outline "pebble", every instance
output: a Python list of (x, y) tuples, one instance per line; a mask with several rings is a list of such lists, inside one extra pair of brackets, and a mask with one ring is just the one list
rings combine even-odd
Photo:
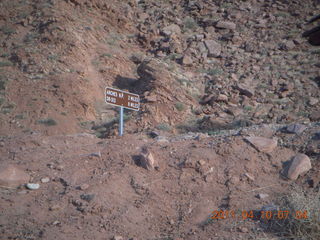
[(43, 183), (47, 183), (51, 180), (50, 179), (49, 177), (44, 177), (46, 178), (42, 178), (41, 181)]
[(85, 184), (87, 183), (83, 184), (80, 186), (81, 191), (82, 190), (85, 190), (89, 188), (89, 184)]
[(256, 197), (260, 199), (264, 199), (270, 196), (268, 194), (260, 193), (259, 194), (258, 193)]
[(36, 190), (40, 188), (40, 185), (36, 183), (29, 183), (25, 186), (29, 189), (32, 190)]
[(123, 240), (123, 237), (121, 236), (115, 236), (114, 235), (113, 240)]

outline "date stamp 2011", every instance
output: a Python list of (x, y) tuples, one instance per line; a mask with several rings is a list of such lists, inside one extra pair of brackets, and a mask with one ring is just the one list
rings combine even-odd
[(311, 217), (309, 212), (306, 210), (289, 211), (287, 210), (267, 211), (257, 210), (241, 210), (237, 211), (231, 210), (214, 210), (211, 214), (211, 219), (219, 220), (224, 219), (232, 218), (233, 219), (240, 219), (244, 220), (249, 219), (264, 219), (268, 220), (272, 219), (283, 220), (290, 218), (301, 219), (307, 219)]

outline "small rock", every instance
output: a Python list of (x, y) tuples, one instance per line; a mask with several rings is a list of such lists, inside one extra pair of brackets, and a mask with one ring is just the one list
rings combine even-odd
[(236, 28), (236, 24), (232, 22), (228, 21), (219, 21), (216, 25), (217, 28), (226, 29), (235, 30)]
[(49, 177), (44, 177), (46, 178), (42, 178), (41, 181), (43, 183), (47, 183), (51, 180), (50, 179)]
[(172, 35), (170, 34), (175, 33), (179, 35), (181, 33), (181, 29), (178, 25), (174, 24), (172, 24), (168, 26), (163, 28), (162, 32), (167, 36)]
[(157, 102), (157, 96), (155, 95), (148, 95), (150, 96), (145, 96), (146, 101), (149, 102)]
[(261, 211), (276, 211), (280, 208), (276, 205), (272, 204), (267, 204), (269, 205), (266, 205), (261, 208)]
[(5, 145), (3, 141), (0, 141), (0, 147), (4, 147)]
[(255, 196), (260, 199), (264, 199), (270, 196), (268, 194), (260, 193)]
[(290, 50), (294, 48), (295, 46), (295, 45), (294, 41), (290, 40), (288, 41), (286, 41), (285, 44), (285, 48), (288, 50)]
[(277, 141), (276, 139), (272, 139), (261, 137), (246, 137), (245, 139), (248, 141), (256, 148), (261, 152), (267, 153), (271, 153), (277, 146)]
[(253, 96), (254, 96), (255, 92), (254, 89), (251, 88), (253, 87), (243, 84), (240, 83), (236, 85), (236, 89), (239, 90), (240, 93), (250, 98)]
[(310, 97), (309, 101), (309, 105), (313, 106), (317, 104), (319, 101), (317, 98), (311, 97)]
[(310, 115), (310, 117), (309, 117), (311, 121), (319, 121), (320, 119), (320, 110), (317, 110), (313, 111)]
[(155, 131), (152, 131), (149, 133), (150, 137), (155, 138), (159, 136), (160, 134), (159, 133)]
[(228, 96), (227, 96), (223, 94), (219, 94), (216, 100), (216, 101), (227, 102), (228, 102)]
[(170, 225), (174, 225), (174, 223), (175, 223), (173, 219), (172, 218), (169, 222)]
[(238, 227), (238, 230), (243, 233), (248, 233), (249, 232), (248, 228), (244, 227)]
[(140, 162), (141, 166), (149, 170), (150, 170), (154, 169), (155, 165), (155, 161), (153, 156), (152, 154), (147, 147), (143, 147), (141, 150), (140, 158)]
[(189, 66), (193, 64), (193, 61), (191, 57), (187, 55), (184, 55), (182, 59), (182, 64), (186, 66)]
[(247, 173), (246, 173), (243, 175), (249, 179), (249, 180), (253, 181), (256, 179), (254, 177)]
[(286, 127), (286, 131), (289, 133), (301, 134), (307, 127), (305, 125), (299, 124), (292, 124)]
[(30, 176), (26, 173), (14, 165), (7, 165), (6, 167), (2, 168), (0, 168), (0, 185), (6, 187), (11, 187), (15, 188), (21, 185), (25, 184), (30, 180)]
[(86, 201), (89, 202), (93, 200), (95, 196), (95, 194), (84, 194), (80, 195), (80, 197), (81, 199)]
[(53, 205), (49, 207), (49, 210), (52, 211), (60, 210), (61, 207), (58, 205)]
[(304, 154), (297, 154), (293, 159), (288, 167), (288, 170), (285, 169), (285, 172), (287, 172), (286, 177), (292, 180), (296, 180), (299, 176), (300, 175), (310, 170), (312, 166), (310, 160), (308, 156)]
[(60, 222), (56, 220), (57, 221), (55, 221), (51, 224), (56, 225), (60, 224)]
[(80, 187), (81, 190), (85, 190), (89, 188), (89, 184), (84, 183), (84, 185), (83, 183)]
[(114, 240), (123, 240), (123, 237), (121, 236), (115, 236), (111, 239)]
[(219, 57), (221, 53), (221, 51), (222, 49), (220, 44), (213, 40), (208, 40), (204, 41), (206, 48), (207, 46), (208, 52), (208, 57)]
[(29, 189), (32, 190), (36, 190), (40, 188), (40, 184), (34, 183), (29, 183), (25, 186)]

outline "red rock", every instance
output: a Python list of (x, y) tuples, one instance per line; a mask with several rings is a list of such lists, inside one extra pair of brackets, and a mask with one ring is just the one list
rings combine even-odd
[(3, 168), (0, 169), (0, 185), (6, 187), (14, 187), (14, 188), (26, 183), (30, 180), (30, 176), (22, 170), (17, 167), (18, 166), (12, 165), (8, 165)]
[(300, 175), (310, 170), (311, 168), (311, 164), (310, 160), (308, 156), (304, 154), (297, 154), (293, 159), (288, 169), (287, 176), (288, 178), (292, 180), (296, 180), (299, 176)]
[(277, 146), (277, 140), (273, 139), (266, 138), (262, 137), (246, 137), (248, 138), (244, 138), (257, 148), (260, 152), (271, 153)]

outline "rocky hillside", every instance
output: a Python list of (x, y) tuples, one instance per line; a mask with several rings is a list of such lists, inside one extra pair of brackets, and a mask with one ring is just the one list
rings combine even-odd
[(117, 110), (104, 104), (104, 87), (111, 86), (138, 93), (142, 100), (142, 110), (137, 113), (127, 112), (127, 131), (132, 132), (156, 128), (168, 131), (206, 131), (210, 133), (218, 130), (263, 123), (314, 122), (320, 120), (319, 105), (319, 49), (311, 46), (300, 35), (313, 26), (304, 24), (320, 10), (315, 1), (247, 1), (243, 2), (221, 1), (108, 1), (97, 0), (32, 1), (5, 0), (0, 2), (0, 78), (1, 96), (0, 100), (1, 134), (41, 131), (50, 134), (78, 132), (83, 127), (102, 137), (116, 134)]

